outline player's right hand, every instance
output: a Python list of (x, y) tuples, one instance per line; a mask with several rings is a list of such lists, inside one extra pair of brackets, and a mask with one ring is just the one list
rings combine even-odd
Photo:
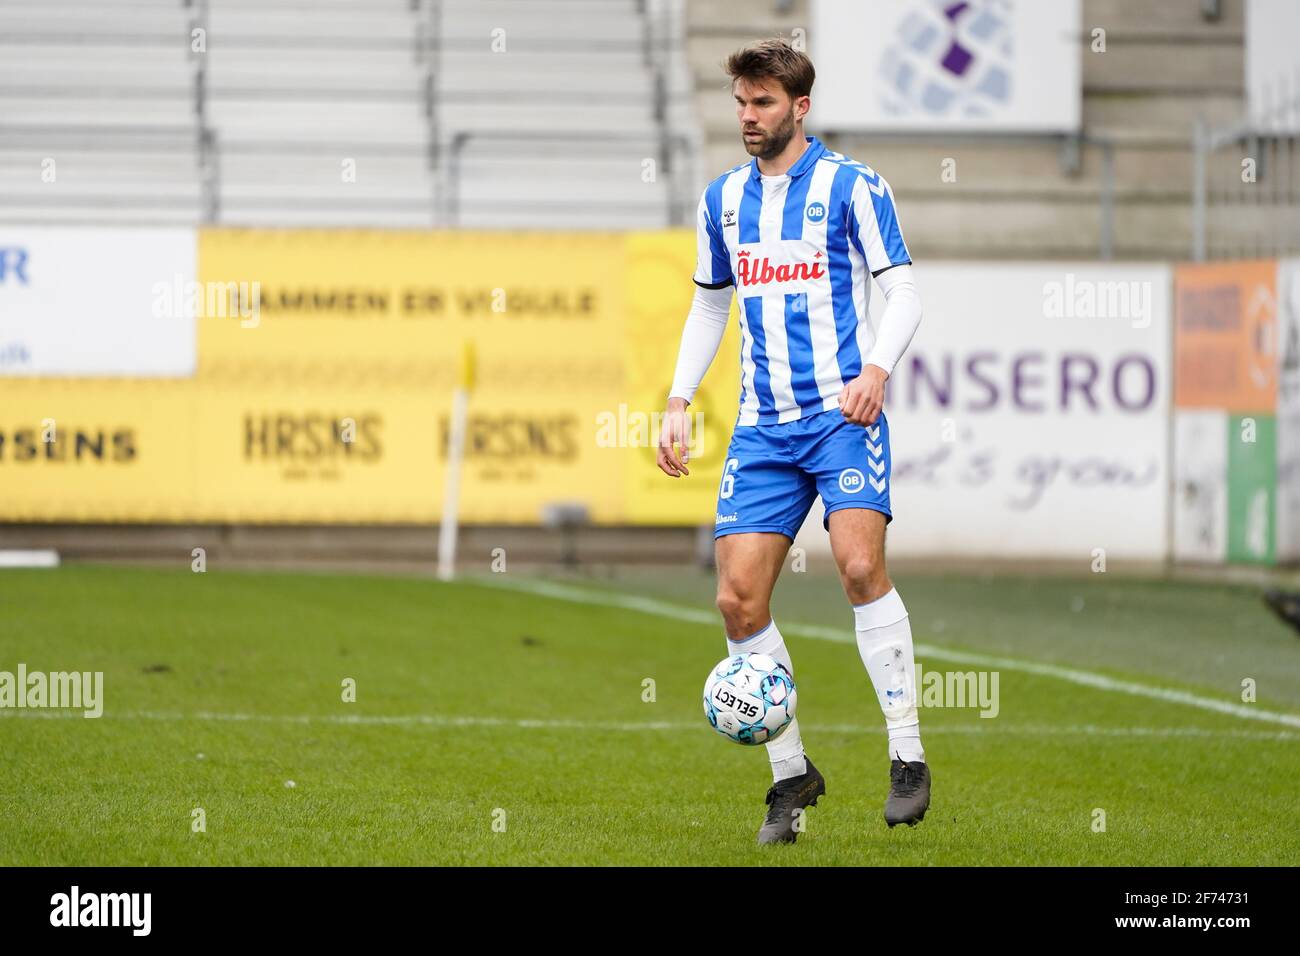
[(677, 477), (690, 474), (686, 465), (689, 459), (689, 449), (691, 434), (690, 420), (686, 402), (680, 398), (671, 398), (664, 416), (659, 436), (657, 454), (657, 464), (663, 472), (671, 477)]

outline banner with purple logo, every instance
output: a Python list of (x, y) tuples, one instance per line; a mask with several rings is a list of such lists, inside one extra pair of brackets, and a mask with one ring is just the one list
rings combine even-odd
[(812, 95), (811, 127), (839, 131), (904, 129), (909, 130), (1077, 131), (1081, 117), (1081, 16), (1079, 0), (877, 0), (812, 0), (809, 50), (819, 75)]
[[(915, 338), (888, 382), (886, 404), (893, 454), (890, 554), (1061, 558), (1089, 566), (1106, 559), (1157, 560), (1166, 557), (1169, 478), (1171, 269), (1162, 265), (953, 262), (914, 266), (924, 316)], [(819, 511), (805, 523), (799, 545), (820, 550), (825, 547)], [(872, 299), (873, 323), (879, 323), (879, 294)]]

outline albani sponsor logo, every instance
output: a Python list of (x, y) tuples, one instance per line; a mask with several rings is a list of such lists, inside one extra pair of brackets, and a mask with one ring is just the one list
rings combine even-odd
[(752, 258), (749, 250), (738, 251), (737, 271), (739, 282), (742, 286), (802, 280), (811, 280), (823, 278), (826, 274), (821, 251), (814, 253), (814, 262), (783, 263), (774, 267), (768, 257)]

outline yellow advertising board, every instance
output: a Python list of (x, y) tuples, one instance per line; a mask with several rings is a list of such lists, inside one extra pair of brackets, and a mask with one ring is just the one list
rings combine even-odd
[[(653, 419), (648, 441), (634, 449), (625, 471), (626, 515), (629, 523), (666, 525), (711, 524), (726, 449), (737, 414), (739, 398), (739, 336), (734, 297), (731, 318), (720, 349), (688, 411), (692, 424), (693, 448), (688, 477), (670, 478), (656, 467), (657, 419)], [(628, 326), (625, 338), (628, 411), (657, 416), (664, 409), (680, 344), (682, 328), (696, 288), (691, 278), (695, 269), (696, 243), (692, 231), (632, 233), (627, 238)]]
[(177, 522), (195, 519), (193, 492), (195, 476), (194, 383), (175, 379), (47, 378), (0, 379), (0, 517), (7, 521), (104, 521)]
[(189, 380), (0, 379), (0, 519), (32, 521), (437, 522), (440, 516), (452, 398), (464, 345), (471, 342), (477, 355), (461, 490), (462, 522), (537, 524), (551, 502), (581, 502), (596, 523), (708, 524), (738, 391), (734, 326), (691, 411), (700, 416), (702, 444), (688, 479), (671, 480), (656, 469), (654, 447), (693, 286), (695, 238), (688, 230), (647, 234), (457, 233), (220, 230), (205, 230), (200, 236), (197, 376)]
[[(99, 379), (10, 381), (0, 386), (0, 505), (5, 521), (55, 521), (415, 523), (440, 520), (450, 408), (447, 391), (425, 383), (346, 380), (332, 384), (302, 379), (287, 382), (251, 377), (225, 381), (155, 381)], [(620, 522), (625, 511), (620, 477), (621, 455), (595, 446), (594, 412), (586, 416), (560, 396), (543, 393), (525, 409), (504, 408), (501, 401), (476, 403), (471, 411), (462, 486), (462, 519), (471, 523), (538, 523), (545, 505), (554, 500), (583, 501), (595, 521)]]
[(562, 382), (535, 373), (553, 363), (607, 358), (621, 343), (625, 259), (622, 234), (594, 234), (209, 229), (199, 235), (199, 275), (205, 286), (226, 288), (244, 308), (199, 323), (200, 377), (254, 364), (293, 364), (334, 368), (428, 366), (459, 357), (461, 340), (474, 338), (485, 368), (499, 362), (514, 369), (535, 370), (521, 385), (584, 388), (585, 380)]

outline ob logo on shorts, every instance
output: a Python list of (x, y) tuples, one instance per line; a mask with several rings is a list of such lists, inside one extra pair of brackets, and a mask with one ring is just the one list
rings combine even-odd
[(847, 468), (842, 471), (839, 476), (838, 482), (840, 490), (847, 494), (853, 494), (859, 492), (864, 487), (865, 481), (863, 473), (859, 470), (855, 468)]

